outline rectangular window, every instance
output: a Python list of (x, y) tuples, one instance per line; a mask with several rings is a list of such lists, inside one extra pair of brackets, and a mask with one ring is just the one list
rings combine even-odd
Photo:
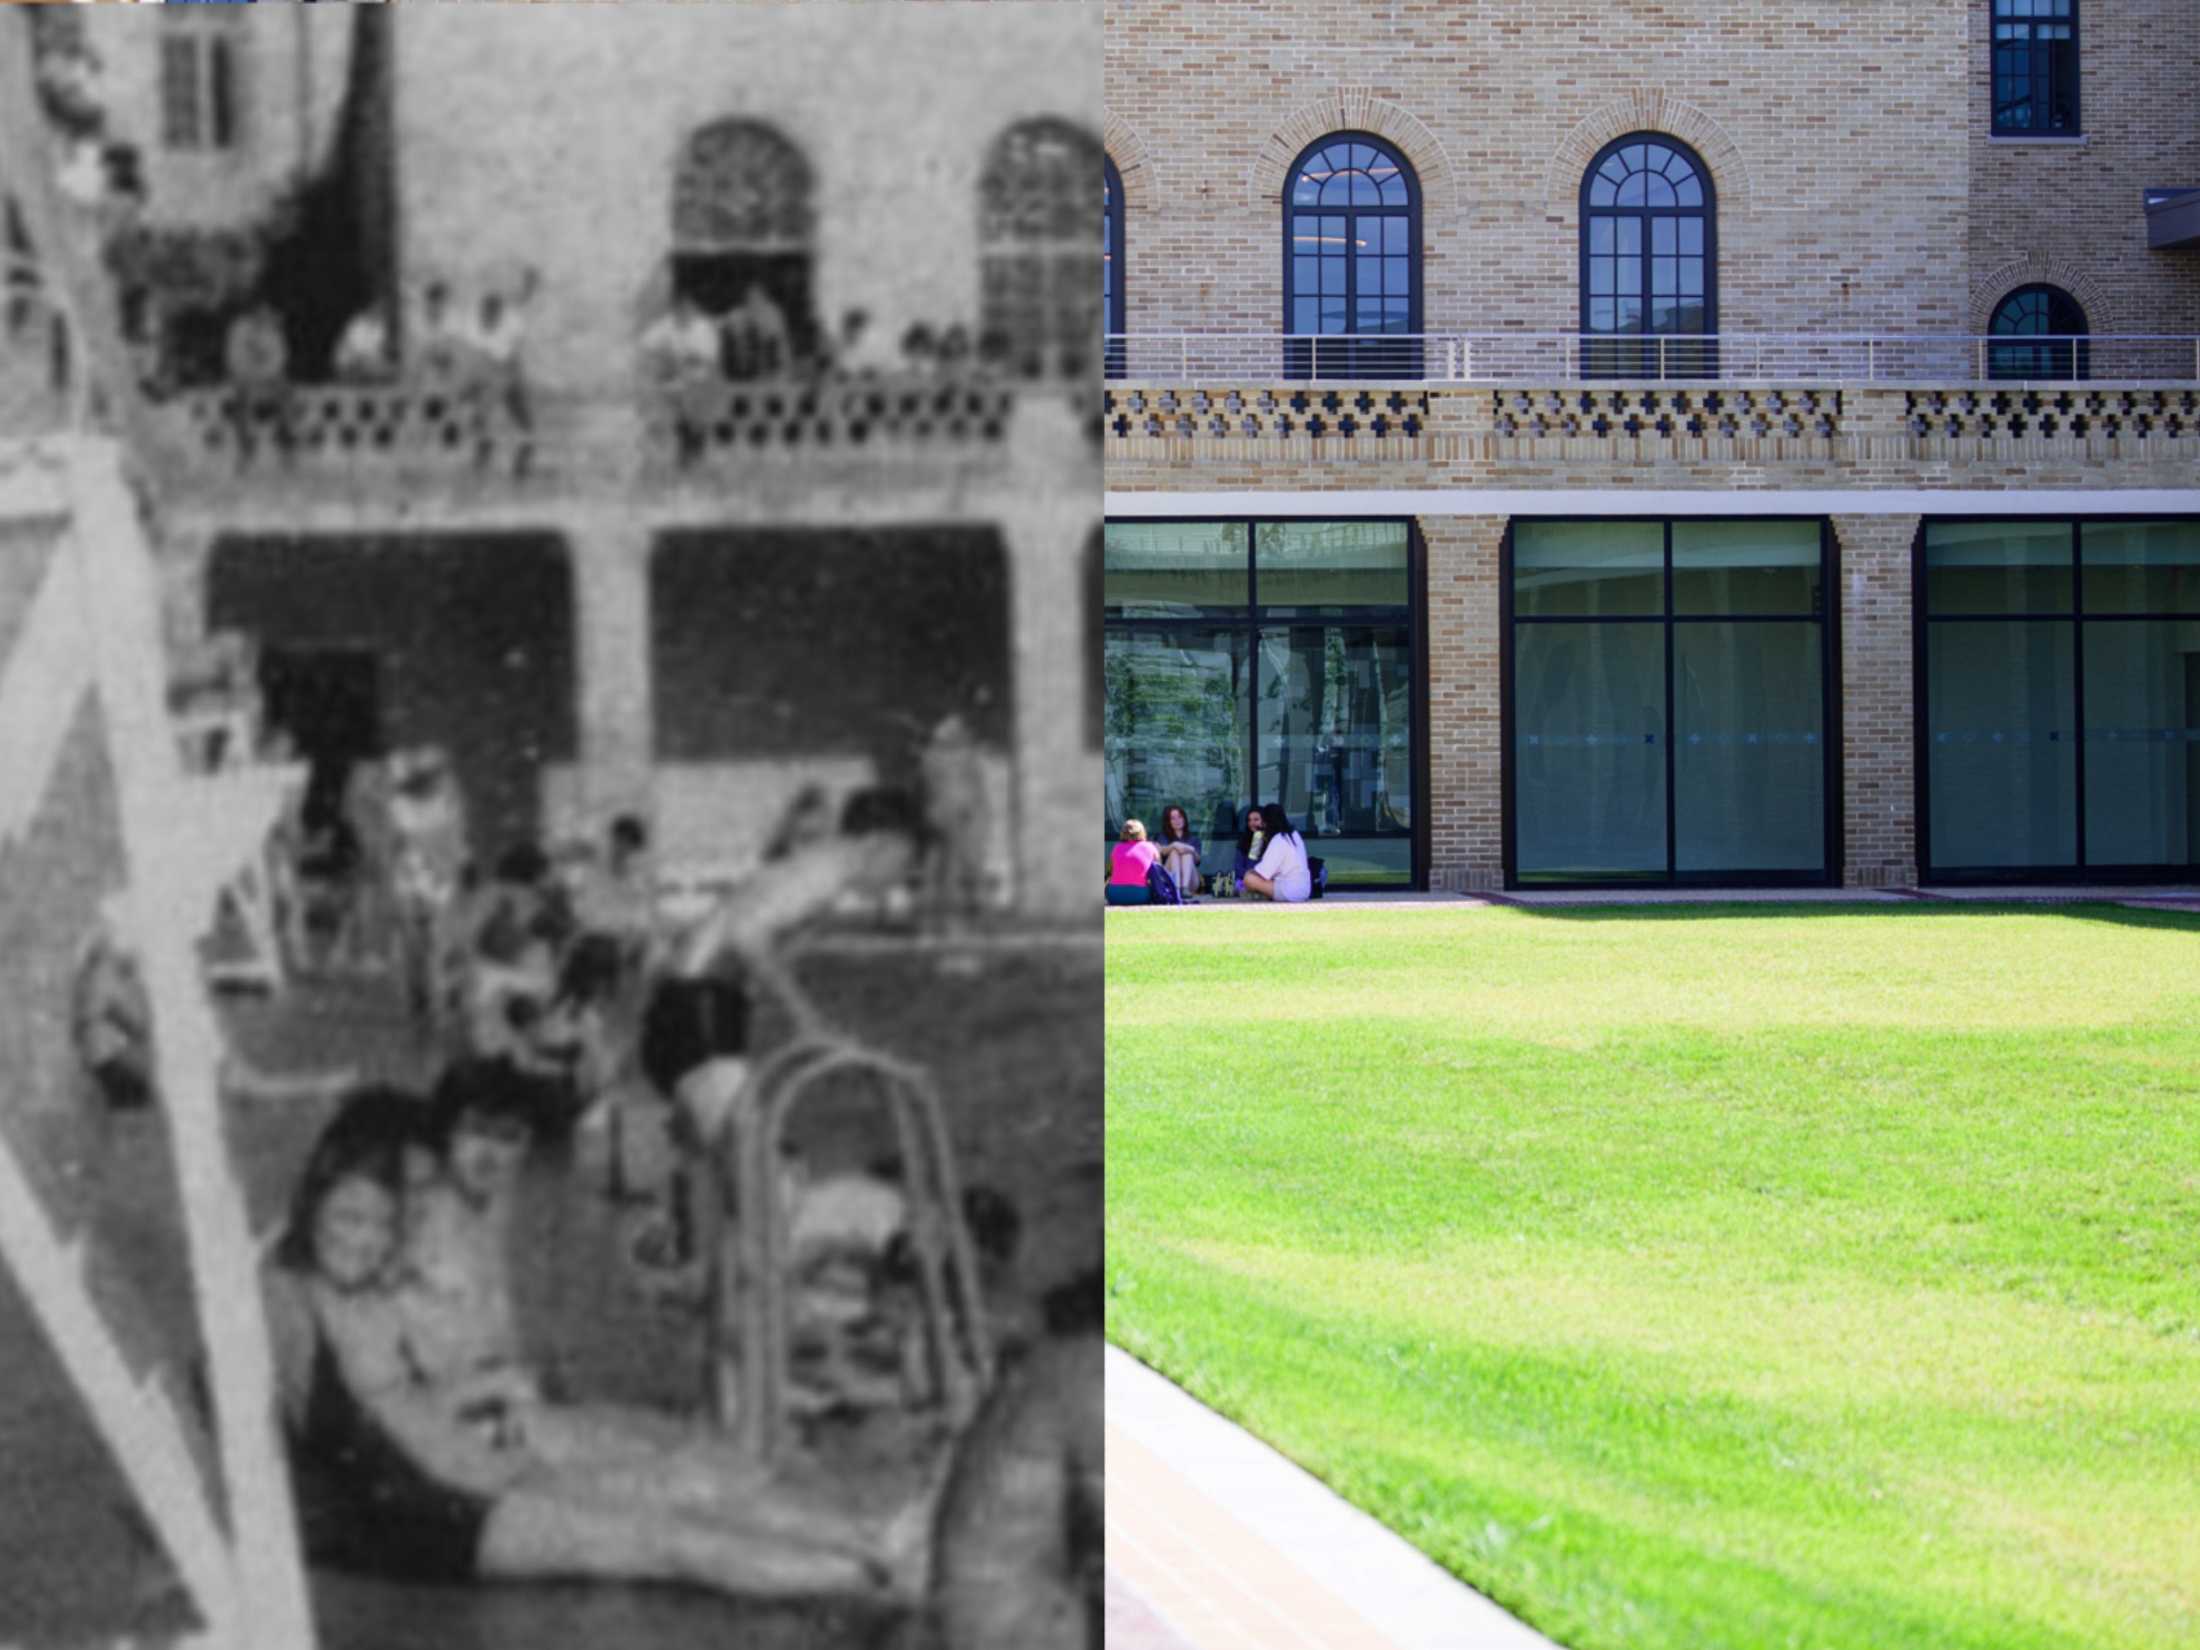
[(205, 28), (194, 20), (188, 28), (170, 35), (161, 42), (162, 131), (165, 147), (178, 150), (226, 150), (234, 147), (239, 139), (240, 107), (235, 43), (226, 34)]
[(1420, 691), (1413, 540), (1404, 521), (1236, 522), (1115, 522), (1105, 526), (1103, 584), (1106, 821), (1111, 837), (1125, 818), (1139, 818), (1154, 832), (1166, 807), (1181, 806), (1206, 847), (1203, 869), (1209, 876), (1233, 871), (1236, 838), (1248, 805), (1281, 804), (1334, 885), (1411, 885), (1417, 874)]
[(1516, 884), (1823, 882), (1832, 878), (1827, 820), (1831, 767), (1825, 526), (1820, 520), (1518, 521), (1508, 536), (1512, 655), (1507, 690), (1511, 805), (1508, 873)]
[(1952, 880), (2041, 877), (2133, 879), (2188, 875), (2200, 862), (2200, 520), (2030, 520), (2007, 522), (1928, 522), (1923, 531), (1918, 585), (1923, 607), (1925, 874)]
[(2075, 136), (2081, 132), (2079, 109), (2078, 0), (1992, 0), (1992, 129), (1995, 134)]

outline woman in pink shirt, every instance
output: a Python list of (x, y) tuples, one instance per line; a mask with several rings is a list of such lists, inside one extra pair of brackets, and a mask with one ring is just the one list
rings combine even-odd
[(1158, 852), (1147, 839), (1146, 830), (1141, 821), (1132, 819), (1125, 822), (1121, 840), (1112, 850), (1110, 875), (1106, 892), (1107, 902), (1112, 905), (1132, 905), (1149, 903), (1151, 898), (1147, 883), (1148, 874), (1159, 861)]

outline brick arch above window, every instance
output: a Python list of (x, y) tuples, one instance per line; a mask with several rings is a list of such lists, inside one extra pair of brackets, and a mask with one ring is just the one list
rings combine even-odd
[(1986, 335), (1997, 307), (2014, 291), (2024, 286), (2043, 285), (2058, 287), (2075, 299), (2083, 311), (2092, 335), (2114, 334), (2113, 304), (2107, 291), (2086, 267), (2055, 256), (2027, 253), (2004, 262), (1974, 279), (1970, 296), (1970, 331), (1975, 335)]
[(1712, 176), (1722, 217), (1729, 219), (1751, 211), (1754, 185), (1737, 143), (1710, 115), (1658, 88), (1643, 88), (1603, 104), (1572, 128), (1559, 145), (1547, 169), (1544, 192), (1548, 217), (1570, 220), (1577, 212), (1583, 178), (1600, 151), (1612, 141), (1638, 131), (1661, 133), (1680, 140), (1696, 153)]
[(1367, 132), (1393, 144), (1411, 165), (1420, 183), (1425, 212), (1456, 212), (1460, 205), (1458, 176), (1440, 141), (1418, 117), (1364, 88), (1340, 88), (1298, 105), (1263, 139), (1251, 169), (1250, 184), (1254, 206), (1279, 210), (1290, 171), (1309, 145), (1339, 130)]
[(1123, 194), (1125, 211), (1143, 212), (1151, 206), (1154, 187), (1145, 143), (1136, 130), (1116, 114), (1106, 115), (1103, 130), (1103, 144), (1106, 155), (1114, 163)]

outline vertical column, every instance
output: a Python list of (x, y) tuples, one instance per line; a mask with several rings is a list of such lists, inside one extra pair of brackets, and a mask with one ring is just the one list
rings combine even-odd
[(1421, 801), (1431, 821), (1431, 880), (1434, 887), (1462, 890), (1500, 887), (1502, 880), (1501, 549), (1506, 517), (1421, 517), (1427, 559), (1428, 655), (1422, 664), (1429, 682), (1429, 795)]
[(576, 523), (571, 547), (575, 616), (579, 749), (577, 771), (568, 777), (545, 775), (545, 817), (554, 830), (582, 829), (594, 833), (619, 812), (633, 811), (649, 818), (654, 790), (654, 724), (650, 580), (651, 533), (629, 521), (598, 517)]
[(1911, 558), (1918, 516), (1834, 516), (1833, 523), (1839, 549), (1844, 885), (1854, 887), (1910, 886), (1917, 881)]
[(1080, 419), (1092, 403), (1043, 394), (1020, 401), (1013, 432), (1012, 485), (998, 499), (998, 520), (1009, 548), (1013, 637), (1018, 905), (1026, 912), (1089, 918), (1097, 907), (1083, 867), (1098, 860), (1081, 846), (1099, 841), (1102, 807), (1093, 661), (1099, 617), (1090, 600), (1088, 550), (1101, 522), (1099, 453)]

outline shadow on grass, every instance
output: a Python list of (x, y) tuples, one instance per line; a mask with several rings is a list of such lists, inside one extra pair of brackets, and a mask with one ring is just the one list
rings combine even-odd
[(1770, 901), (1588, 905), (1540, 905), (1507, 901), (1505, 907), (1538, 918), (1577, 922), (1684, 922), (1706, 919), (1867, 917), (1891, 920), (2022, 915), (2050, 915), (2138, 928), (2200, 932), (2200, 912), (2172, 909), (2152, 909), (2104, 901), (1976, 900), (1922, 899), (1897, 902)]

